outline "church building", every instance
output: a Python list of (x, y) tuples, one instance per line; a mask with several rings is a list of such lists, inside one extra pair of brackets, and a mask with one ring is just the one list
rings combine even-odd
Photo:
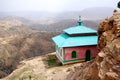
[(97, 31), (93, 29), (83, 25), (82, 21), (80, 18), (78, 21), (78, 26), (71, 27), (64, 30), (63, 30), (64, 32), (63, 33), (52, 38), (52, 39), (54, 42), (56, 46), (56, 55), (57, 57), (63, 65), (66, 64), (78, 62), (84, 61), (88, 61), (95, 58), (98, 52), (97, 47), (97, 39), (98, 41)]

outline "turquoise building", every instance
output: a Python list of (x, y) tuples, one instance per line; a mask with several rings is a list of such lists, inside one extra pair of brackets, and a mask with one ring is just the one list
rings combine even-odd
[(54, 42), (56, 46), (56, 55), (58, 59), (59, 59), (62, 64), (66, 64), (78, 62), (84, 61), (88, 61), (96, 57), (97, 53), (98, 53), (97, 46), (97, 39), (98, 41), (97, 31), (93, 29), (83, 25), (82, 21), (80, 18), (78, 21), (78, 25), (76, 26), (71, 27), (63, 30), (64, 32), (59, 35), (56, 36), (51, 39), (54, 41)]

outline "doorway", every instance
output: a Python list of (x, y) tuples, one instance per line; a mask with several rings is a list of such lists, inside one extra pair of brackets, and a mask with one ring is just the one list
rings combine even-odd
[(91, 59), (91, 50), (86, 50), (85, 59), (85, 61), (90, 61)]

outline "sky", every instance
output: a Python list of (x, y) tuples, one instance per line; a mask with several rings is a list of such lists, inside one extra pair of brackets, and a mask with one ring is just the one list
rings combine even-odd
[(97, 7), (110, 7), (117, 8), (117, 4), (119, 0), (0, 0), (0, 11), (42, 11), (55, 12), (70, 11), (78, 11), (82, 10), (86, 8)]

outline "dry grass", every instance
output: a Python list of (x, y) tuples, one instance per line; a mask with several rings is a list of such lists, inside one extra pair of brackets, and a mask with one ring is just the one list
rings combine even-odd
[(48, 65), (45, 67), (50, 68), (55, 67), (62, 66), (62, 63), (58, 62), (56, 58), (56, 55), (52, 55), (54, 54), (50, 55), (49, 55), (45, 58), (43, 60), (44, 63)]

